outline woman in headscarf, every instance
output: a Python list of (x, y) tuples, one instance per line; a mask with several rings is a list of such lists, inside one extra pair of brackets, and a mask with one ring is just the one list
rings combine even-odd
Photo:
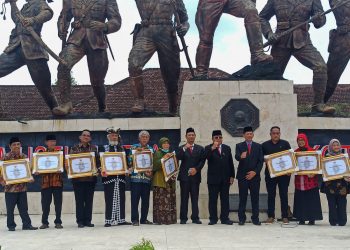
[[(347, 213), (346, 211), (347, 201), (346, 197), (349, 192), (348, 178), (339, 179), (330, 181), (322, 182), (321, 192), (325, 193), (327, 197), (329, 210), (329, 221), (330, 225), (334, 226), (338, 225), (341, 226), (345, 226), (347, 222)], [(342, 154), (341, 145), (340, 141), (336, 139), (332, 139), (329, 144), (327, 156), (334, 156)]]
[(162, 168), (161, 159), (169, 154), (170, 154), (170, 142), (168, 138), (162, 137), (159, 142), (159, 150), (155, 152), (153, 159), (153, 178), (152, 182), (153, 186), (153, 222), (156, 224), (164, 224), (168, 225), (177, 223), (176, 212), (176, 177), (171, 179), (166, 182), (164, 174)]
[[(318, 175), (296, 175), (295, 178), (294, 208), (293, 207), (294, 217), (298, 219), (300, 225), (305, 225), (305, 221), (309, 221), (308, 224), (311, 225), (315, 225), (315, 221), (323, 219), (320, 199), (318, 183)], [(309, 145), (308, 139), (306, 135), (301, 133), (297, 136), (297, 140), (298, 148), (294, 151), (315, 151)]]

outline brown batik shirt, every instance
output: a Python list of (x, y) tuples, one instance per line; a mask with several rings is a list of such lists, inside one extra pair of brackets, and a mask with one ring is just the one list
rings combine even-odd
[[(26, 192), (27, 190), (27, 183), (21, 183), (17, 184), (5, 185), (4, 190), (5, 193), (13, 193)], [(28, 157), (24, 154), (20, 153), (16, 153), (12, 151), (11, 151), (4, 156), (3, 160), (6, 161), (24, 159)], [(0, 181), (3, 181), (2, 175), (0, 178)]]
[[(42, 178), (41, 187), (43, 189), (52, 188), (50, 187), (57, 188), (63, 187), (63, 178), (62, 173), (51, 173), (47, 174), (42, 174)], [(54, 152), (57, 150), (49, 150), (48, 148), (47, 152)]]

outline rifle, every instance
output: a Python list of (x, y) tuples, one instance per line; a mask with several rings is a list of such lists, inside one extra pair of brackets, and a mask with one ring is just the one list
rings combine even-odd
[[(315, 19), (321, 17), (319, 16), (324, 16), (330, 13), (336, 9), (350, 2), (350, 0), (344, 0), (332, 8), (329, 9), (320, 14), (317, 14), (313, 16), (308, 20), (293, 27), (289, 29), (278, 34), (277, 35), (277, 41), (282, 37), (283, 37), (290, 34), (294, 31), (314, 21)], [(269, 46), (273, 44), (273, 42), (267, 41), (267, 42), (263, 44), (263, 46), (264, 48)]]
[[(178, 35), (180, 39), (182, 46), (182, 50), (179, 51), (183, 51), (185, 54), (192, 77), (195, 78), (195, 74), (194, 71), (189, 54), (188, 49), (188, 45), (187, 47), (186, 42), (183, 35)], [(176, 23), (177, 25), (181, 25), (181, 23), (178, 11), (176, 4), (177, 3), (173, 0), (172, 1), (172, 2), (174, 6), (175, 12), (174, 12)]]
[[(52, 51), (45, 43), (41, 38), (35, 31), (32, 26), (25, 27), (23, 24), (23, 28), (27, 30), (37, 43), (40, 44), (43, 49), (55, 59), (59, 63), (67, 66), (67, 63), (61, 58)], [(12, 9), (13, 7), (16, 14), (16, 15), (22, 24), (24, 23), (24, 19), (25, 19), (21, 14), (19, 10), (15, 1), (11, 1), (7, 0), (4, 2), (6, 3), (10, 2), (11, 6)]]

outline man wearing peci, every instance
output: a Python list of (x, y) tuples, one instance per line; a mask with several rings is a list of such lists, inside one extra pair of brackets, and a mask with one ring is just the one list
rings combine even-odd
[(252, 217), (251, 217), (253, 225), (261, 225), (261, 222), (259, 220), (259, 201), (260, 179), (261, 181), (260, 174), (264, 160), (263, 156), (262, 147), (261, 145), (253, 141), (254, 133), (252, 127), (244, 127), (243, 132), (244, 141), (236, 145), (235, 159), (239, 162), (237, 173), (237, 177), (239, 190), (239, 210), (238, 214), (239, 220), (239, 225), (244, 225), (246, 220), (246, 215), (245, 213), (248, 193), (248, 189), (250, 192), (252, 208)]
[(182, 161), (181, 162), (178, 178), (178, 181), (180, 181), (181, 197), (180, 214), (180, 224), (186, 224), (187, 220), (188, 206), (189, 195), (191, 198), (192, 214), (191, 216), (192, 222), (196, 224), (202, 224), (199, 217), (198, 201), (199, 195), (199, 188), (201, 181), (201, 171), (204, 165), (205, 161), (205, 154), (204, 149), (202, 146), (195, 144), (196, 135), (193, 128), (188, 128), (186, 131), (186, 144), (179, 147), (176, 153), (177, 159)]
[(213, 225), (217, 224), (218, 219), (217, 212), (217, 203), (218, 197), (220, 194), (221, 210), (220, 219), (222, 224), (231, 225), (233, 224), (233, 221), (229, 219), (229, 190), (234, 181), (235, 173), (232, 154), (231, 149), (228, 145), (222, 144), (223, 139), (221, 130), (214, 130), (212, 133), (212, 137), (213, 143), (205, 147), (205, 153), (208, 164), (207, 180), (209, 197), (209, 225)]

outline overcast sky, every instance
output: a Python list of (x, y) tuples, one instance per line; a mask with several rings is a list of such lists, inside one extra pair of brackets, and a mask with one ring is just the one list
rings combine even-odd
[[(243, 19), (224, 14), (221, 19), (220, 23), (215, 35), (214, 48), (210, 66), (221, 69), (227, 72), (232, 73), (249, 64), (250, 58), (249, 50), (244, 27)], [(123, 21), (121, 31), (108, 35), (116, 58), (116, 63), (110, 58), (109, 70), (106, 79), (106, 84), (113, 84), (123, 79), (128, 76), (128, 55), (130, 51), (132, 43), (132, 37), (130, 34), (133, 29), (135, 23), (140, 20), (134, 0), (119, 0), (118, 3)], [(42, 34), (44, 41), (58, 54), (60, 51), (61, 42), (57, 36), (56, 22), (60, 11), (62, 2), (61, 0), (55, 0), (55, 2), (50, 4), (55, 14), (52, 20), (45, 24)], [(311, 25), (311, 37), (314, 44), (319, 50), (326, 61), (328, 57), (328, 51), (327, 53), (329, 29), (335, 28), (335, 21), (333, 15), (329, 14), (327, 17), (327, 24), (321, 29), (317, 30)], [(195, 58), (196, 48), (198, 44), (198, 32), (194, 22), (196, 9), (198, 1), (194, 0), (184, 0), (189, 15), (191, 27), (189, 32), (186, 37), (192, 62), (195, 66)], [(293, 80), (297, 84), (310, 84), (312, 80), (312, 71), (306, 68), (293, 58), (287, 67), (285, 74), (285, 78)], [(33, 84), (26, 67), (22, 68), (11, 74), (0, 79), (0, 85), (29, 84)], [(11, 30), (14, 26), (9, 14), (9, 4), (8, 7), (7, 21), (0, 20), (0, 46), (2, 51), (7, 46), (8, 40)], [(73, 69), (73, 74), (79, 84), (90, 84), (86, 60), (84, 57)], [(52, 76), (52, 83), (57, 77), (57, 64), (55, 60), (50, 58), (49, 65)], [(348, 67), (341, 78), (340, 83), (349, 83), (346, 79), (350, 78), (350, 67)], [(146, 66), (146, 68), (155, 67), (159, 67), (158, 61), (155, 55)], [(260, 11), (268, 0), (257, 0), (257, 8)], [(325, 10), (329, 8), (328, 0), (322, 0), (323, 6)], [(181, 58), (182, 67), (188, 67), (184, 55)], [(26, 2), (23, 0), (18, 0), (19, 8)], [(272, 26), (275, 27), (275, 19)]]

